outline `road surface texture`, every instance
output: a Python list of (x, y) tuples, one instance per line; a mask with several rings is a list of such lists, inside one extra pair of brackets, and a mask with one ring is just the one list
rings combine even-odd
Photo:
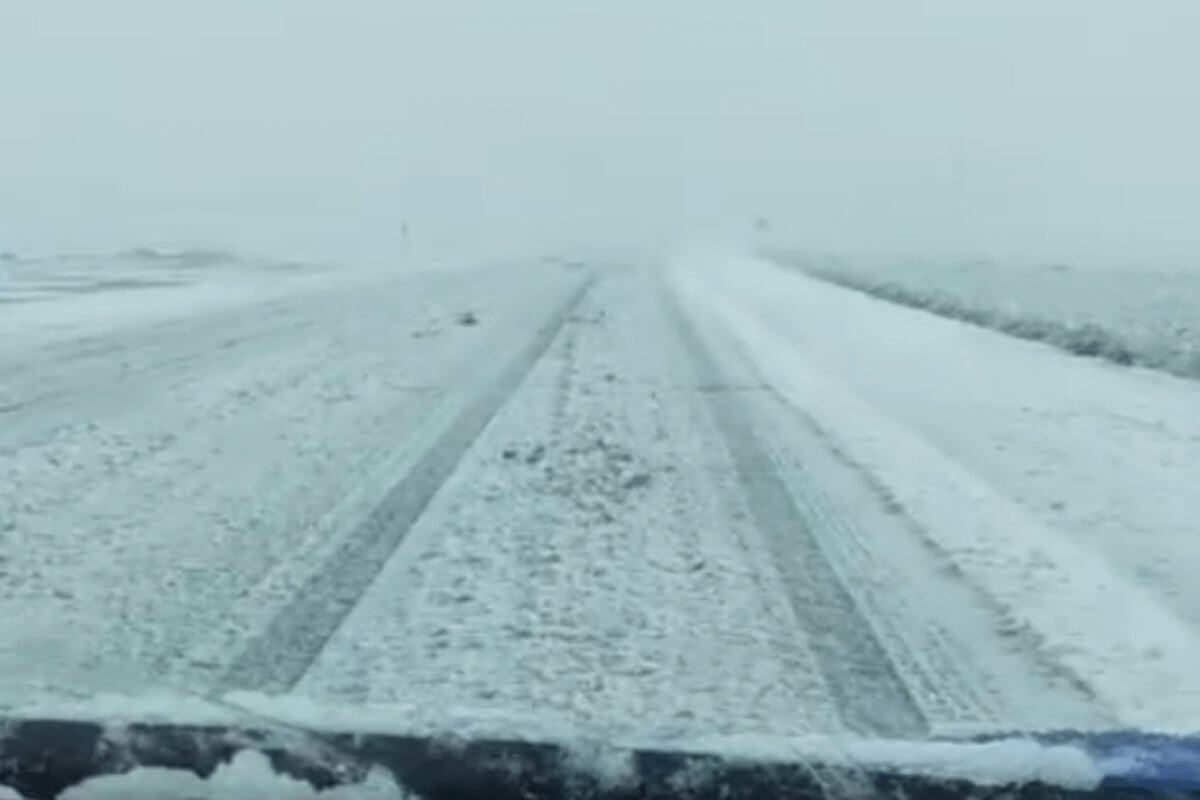
[(918, 738), (957, 730), (1121, 726), (1186, 729), (1200, 718), (1200, 585), (1188, 578), (1195, 568), (1200, 385), (1088, 361), (891, 305), (750, 259), (694, 257), (667, 264), (579, 268), (539, 262), (442, 271), (303, 276), (207, 290), (178, 286), (24, 303), (0, 347), (0, 687), (22, 701), (34, 693), (168, 689), (215, 698), (231, 692), (286, 694), (344, 708), (399, 703), (464, 715), (512, 714), (633, 736), (858, 734)]

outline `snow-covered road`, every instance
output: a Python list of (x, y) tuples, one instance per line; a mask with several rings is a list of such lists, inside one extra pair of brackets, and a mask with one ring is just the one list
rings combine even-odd
[(134, 691), (157, 685), (210, 696), (237, 690), (292, 693), (341, 706), (386, 703), (542, 718), (638, 736), (851, 733), (920, 737), (948, 729), (1130, 725), (1200, 728), (1200, 632), (1187, 571), (1198, 563), (1186, 535), (1198, 509), (1187, 480), (1200, 475), (1200, 386), (1105, 366), (881, 303), (753, 260), (696, 258), (673, 264), (582, 270), (544, 263), (451, 271), (314, 278), (208, 303), (164, 302), (172, 313), (91, 314), (74, 326), (64, 305), (0, 346), (0, 686), (15, 700), (37, 689)]

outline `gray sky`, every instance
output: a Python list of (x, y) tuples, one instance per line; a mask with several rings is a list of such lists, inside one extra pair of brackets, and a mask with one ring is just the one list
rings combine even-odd
[(828, 0), (603, 0), (0, 0), (0, 246), (43, 250), (200, 244), (304, 255), (381, 256), (395, 251), (401, 219), (424, 236), (543, 244), (719, 233), (764, 212), (799, 241), (824, 249), (1111, 261), (1200, 259), (1200, 48), (1200, 4), (1193, 0)]

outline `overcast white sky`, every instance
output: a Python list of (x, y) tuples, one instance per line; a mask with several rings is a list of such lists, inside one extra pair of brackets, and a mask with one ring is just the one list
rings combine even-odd
[(422, 236), (609, 239), (713, 232), (766, 213), (798, 241), (822, 249), (1086, 260), (1200, 260), (1200, 3), (1195, 0), (727, 0), (40, 0), (0, 0), (0, 247), (41, 250), (199, 244), (314, 255), (390, 253), (405, 219)]

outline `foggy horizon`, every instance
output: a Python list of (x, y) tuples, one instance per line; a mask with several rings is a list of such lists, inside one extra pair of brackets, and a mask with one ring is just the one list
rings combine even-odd
[(1199, 53), (1191, 46), (1200, 6), (1179, 0), (1140, 5), (1110, 2), (967, 4), (945, 0), (825, 3), (610, 2), (573, 6), (542, 0), (507, 3), (364, 0), (185, 4), (116, 0), (104, 3), (11, 1), (0, 12), (0, 250), (55, 251), (153, 246), (214, 246), (313, 258), (386, 259), (400, 251), (400, 225), (410, 224), (416, 242), (488, 249), (638, 244), (741, 237), (755, 216), (769, 217), (775, 236), (799, 247), (850, 254), (1118, 263), (1200, 262), (1200, 228), (1189, 219), (1200, 183)]

